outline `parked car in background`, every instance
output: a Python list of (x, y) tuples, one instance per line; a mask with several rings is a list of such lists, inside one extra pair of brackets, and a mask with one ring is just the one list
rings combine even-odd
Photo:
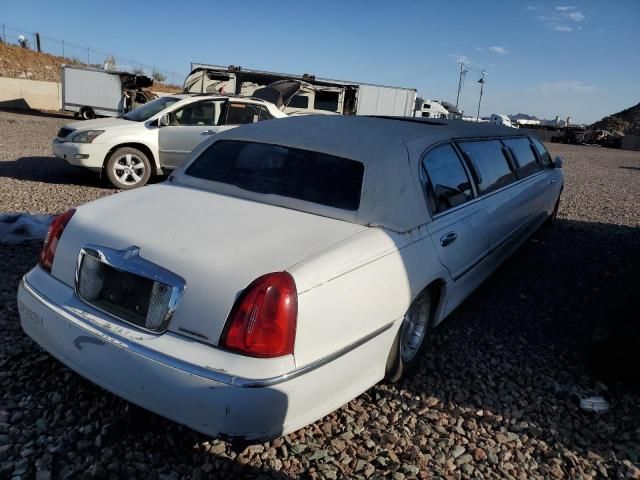
[(490, 118), (489, 123), (496, 125), (499, 125), (512, 128), (518, 128), (517, 124), (511, 121), (511, 120), (507, 115), (497, 114), (492, 114)]
[(212, 95), (192, 95), (178, 94), (161, 97), (119, 117), (70, 123), (61, 128), (52, 144), (53, 154), (73, 165), (90, 169), (105, 175), (117, 189), (130, 189), (145, 185), (151, 176), (173, 170), (181, 164), (196, 146), (216, 133), (249, 123), (287, 116), (272, 104), (258, 99)]
[(326, 415), (382, 380), (396, 381), (412, 372), (428, 344), (428, 332), (445, 318), (538, 227), (555, 217), (563, 184), (560, 158), (553, 162), (541, 142), (506, 128), (458, 121), (346, 116), (301, 116), (225, 131), (200, 145), (167, 182), (97, 200), (55, 218), (36, 267), (24, 276), (17, 296), (23, 330), (48, 352), (88, 379), (130, 401), (209, 435), (254, 441), (292, 432)]

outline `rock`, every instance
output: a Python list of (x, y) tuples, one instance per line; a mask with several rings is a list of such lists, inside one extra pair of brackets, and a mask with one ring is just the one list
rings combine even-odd
[(473, 459), (473, 457), (469, 454), (463, 454), (457, 458), (455, 462), (457, 466), (458, 466), (471, 462)]
[(331, 442), (332, 447), (338, 452), (340, 452), (344, 451), (346, 447), (346, 443), (344, 440), (340, 439), (333, 439)]
[(451, 455), (454, 459), (458, 457), (464, 453), (465, 452), (465, 448), (461, 446), (457, 445), (459, 446), (455, 446), (450, 452)]
[(481, 448), (475, 448), (473, 452), (474, 461), (479, 462), (483, 461), (487, 459), (487, 455), (485, 451)]
[(466, 463), (461, 466), (461, 470), (465, 476), (471, 476), (473, 473), (475, 469), (474, 468), (471, 464), (467, 463)]
[(420, 473), (420, 468), (418, 466), (410, 464), (402, 464), (401, 468), (404, 473), (411, 476), (416, 476)]
[(294, 455), (298, 455), (305, 451), (307, 449), (307, 445), (298, 443), (296, 444), (292, 444), (289, 448), (289, 449)]
[(221, 455), (225, 453), (226, 451), (226, 446), (225, 442), (217, 441), (215, 442), (209, 446), (209, 452), (215, 455)]

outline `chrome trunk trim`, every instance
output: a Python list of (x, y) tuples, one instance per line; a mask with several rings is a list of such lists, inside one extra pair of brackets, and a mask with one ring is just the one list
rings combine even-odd
[[(117, 250), (97, 245), (87, 244), (80, 249), (75, 270), (74, 293), (82, 302), (103, 313), (149, 333), (160, 334), (166, 331), (169, 323), (178, 306), (186, 288), (186, 281), (178, 275), (139, 256), (139, 247), (132, 246), (122, 250)], [(79, 293), (79, 284), (82, 261), (86, 254), (113, 268), (166, 284), (172, 288), (167, 311), (160, 328), (156, 330), (149, 329), (108, 312), (85, 300)]]

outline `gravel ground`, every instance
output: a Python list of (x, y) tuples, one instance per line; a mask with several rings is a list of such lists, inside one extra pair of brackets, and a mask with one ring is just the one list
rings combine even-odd
[[(20, 278), (34, 263), (40, 245), (0, 246), (0, 399), (0, 478), (191, 478), (407, 478), (640, 478), (640, 391), (629, 386), (596, 382), (587, 369), (585, 352), (595, 326), (614, 317), (614, 309), (637, 295), (637, 272), (640, 265), (640, 153), (588, 147), (550, 145), (551, 153), (565, 156), (566, 185), (556, 228), (540, 231), (509, 260), (433, 334), (432, 346), (414, 377), (399, 385), (378, 385), (334, 413), (304, 429), (271, 442), (245, 447), (210, 439), (136, 407), (92, 385), (46, 354), (21, 332), (14, 296)], [(0, 113), (0, 211), (56, 212), (111, 192), (90, 175), (69, 168), (48, 156), (50, 140), (64, 119)], [(579, 410), (574, 395), (598, 390), (608, 398), (612, 409), (601, 415)]]

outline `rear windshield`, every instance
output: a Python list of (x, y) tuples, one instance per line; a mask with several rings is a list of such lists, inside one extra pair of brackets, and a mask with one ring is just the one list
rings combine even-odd
[(198, 178), (232, 185), (242, 189), (254, 192), (284, 196), (341, 209), (355, 211), (359, 207), (364, 169), (364, 165), (356, 161), (317, 152), (268, 144), (228, 140), (223, 140), (214, 143), (201, 154), (186, 170), (187, 175)]

